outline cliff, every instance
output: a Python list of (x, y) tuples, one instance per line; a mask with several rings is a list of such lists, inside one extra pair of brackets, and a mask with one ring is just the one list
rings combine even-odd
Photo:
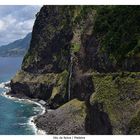
[[(32, 98), (42, 99), (47, 102), (47, 106), (54, 110), (45, 114), (36, 120), (37, 126), (47, 130), (48, 134), (140, 134), (139, 115), (139, 102), (140, 97), (139, 88), (140, 84), (139, 82), (140, 78), (139, 73), (140, 69), (139, 56), (139, 23), (137, 20), (140, 10), (139, 6), (43, 6), (38, 14), (33, 28), (32, 37), (29, 50), (24, 58), (21, 71), (19, 71), (11, 81), (11, 93), (16, 96), (26, 96)], [(130, 10), (132, 15), (130, 17)]]

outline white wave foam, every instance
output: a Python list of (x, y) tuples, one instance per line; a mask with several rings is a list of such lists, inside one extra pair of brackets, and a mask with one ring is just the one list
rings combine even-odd
[(5, 87), (5, 83), (3, 81), (0, 85), (0, 88), (4, 88)]
[(30, 103), (38, 105), (41, 109), (43, 111), (40, 111), (40, 113), (36, 115), (30, 117), (27, 123), (28, 123), (29, 127), (30, 125), (34, 131), (36, 135), (45, 135), (46, 133), (44, 130), (38, 129), (34, 121), (37, 116), (42, 115), (46, 112), (46, 108), (41, 105), (40, 103), (27, 99), (21, 99), (14, 97), (11, 96), (6, 94), (6, 92), (3, 92), (2, 96), (3, 95), (5, 97), (15, 101), (15, 102)]
[(38, 129), (35, 123), (34, 122), (35, 118), (40, 115), (42, 115), (46, 112), (46, 108), (41, 105), (40, 103), (33, 101), (27, 99), (28, 101), (33, 103), (37, 105), (41, 108), (42, 111), (37, 115), (30, 117), (28, 123), (34, 128), (35, 132), (35, 134), (40, 135), (45, 135), (46, 133), (44, 130)]
[(27, 123), (17, 123), (22, 126), (27, 125)]
[(0, 88), (9, 89), (11, 88), (6, 85), (10, 83), (10, 81), (6, 81), (8, 82), (4, 82), (0, 83)]
[(37, 108), (35, 107), (33, 108), (35, 112), (39, 112), (40, 110), (40, 108)]
[[(12, 96), (6, 94), (8, 91), (4, 92), (1, 94), (1, 95), (7, 98), (16, 101), (14, 102), (26, 103), (35, 104), (40, 107), (41, 111), (40, 110), (39, 114), (35, 115), (30, 117), (27, 123), (28, 123), (29, 126), (31, 126), (35, 133), (35, 134), (40, 135), (45, 135), (46, 133), (46, 132), (42, 130), (37, 128), (36, 124), (34, 122), (35, 118), (39, 115), (43, 115), (46, 111), (45, 107), (43, 107), (40, 103), (27, 99), (20, 99), (16, 97), (12, 97)], [(11, 82), (9, 81), (5, 82), (0, 83), (0, 88), (3, 88), (7, 90), (9, 90), (11, 89), (7, 86), (5, 86)], [(34, 111), (39, 111), (39, 109), (35, 108), (34, 107)], [(22, 123), (22, 124), (19, 125), (26, 125)]]

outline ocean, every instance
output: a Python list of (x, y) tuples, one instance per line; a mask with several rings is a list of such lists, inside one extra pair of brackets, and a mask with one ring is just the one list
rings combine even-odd
[(0, 135), (33, 135), (37, 134), (37, 130), (35, 126), (31, 121), (31, 118), (36, 115), (40, 114), (42, 112), (42, 108), (36, 104), (26, 101), (14, 100), (7, 98), (4, 96), (2, 95), (8, 90), (4, 88), (4, 82), (10, 81), (10, 80), (16, 73), (20, 68), (22, 61), (23, 58), (19, 57), (0, 57)]

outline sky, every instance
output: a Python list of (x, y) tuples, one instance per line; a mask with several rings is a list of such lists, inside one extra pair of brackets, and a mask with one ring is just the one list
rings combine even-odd
[(14, 41), (18, 39), (20, 39), (26, 36), (26, 34), (27, 34), (32, 31), (33, 23), (34, 25), (35, 17), (36, 13), (40, 11), (41, 6), (37, 5), (30, 6), (24, 5), (26, 6), (21, 5), (17, 5), (15, 6), (11, 5), (7, 6), (6, 5), (4, 6), (0, 5), (0, 46), (3, 45), (7, 44)]

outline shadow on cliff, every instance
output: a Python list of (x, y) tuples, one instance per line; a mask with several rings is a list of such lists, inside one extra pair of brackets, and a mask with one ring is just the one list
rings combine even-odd
[(88, 109), (87, 111), (87, 115), (85, 119), (85, 128), (86, 132), (90, 134), (101, 135), (111, 135), (112, 133), (112, 127), (110, 121), (110, 120), (107, 113), (103, 112), (103, 105), (100, 103), (94, 103), (94, 105), (90, 105), (90, 104), (88, 101), (86, 104)]

